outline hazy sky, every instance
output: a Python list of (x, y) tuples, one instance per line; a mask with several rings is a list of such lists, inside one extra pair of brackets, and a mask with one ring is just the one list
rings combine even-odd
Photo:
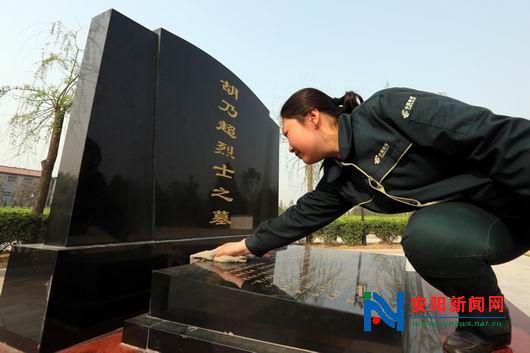
[[(71, 28), (82, 27), (80, 45), (84, 47), (91, 18), (112, 7), (146, 27), (154, 29), (162, 27), (194, 44), (220, 61), (242, 79), (266, 105), (275, 119), (287, 96), (300, 88), (310, 86), (318, 88), (334, 96), (340, 96), (347, 90), (356, 90), (366, 98), (386, 85), (411, 87), (434, 92), (442, 91), (453, 97), (475, 105), (485, 106), (498, 113), (530, 118), (530, 2), (526, 1), (301, 1), (152, 1), (147, 2), (123, 1), (18, 1), (3, 1), (0, 14), (0, 85), (29, 82), (51, 22), (59, 20)], [(36, 146), (35, 151), (20, 158), (14, 158), (8, 147), (6, 122), (16, 106), (0, 100), (0, 164), (29, 168), (40, 168), (40, 160), (45, 158), (46, 147)], [(280, 196), (286, 203), (302, 194), (303, 176), (295, 172), (304, 166), (300, 162), (296, 168), (287, 168), (288, 155), (283, 146), (280, 158)]]

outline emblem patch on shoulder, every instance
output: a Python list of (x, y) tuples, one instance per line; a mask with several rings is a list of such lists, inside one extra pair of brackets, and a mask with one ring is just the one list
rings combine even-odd
[(389, 148), (389, 144), (385, 142), (378, 153), (374, 157), (374, 164), (379, 164), (386, 154)]
[(403, 118), (406, 119), (409, 117), (411, 111), (416, 99), (416, 97), (412, 96), (410, 96), (404, 107), (404, 108), (401, 112)]

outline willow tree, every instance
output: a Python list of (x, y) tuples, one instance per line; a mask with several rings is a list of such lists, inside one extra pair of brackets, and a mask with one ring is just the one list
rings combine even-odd
[(42, 49), (41, 59), (36, 64), (36, 69), (31, 83), (27, 84), (11, 86), (10, 85), (0, 86), (0, 99), (8, 95), (18, 102), (16, 110), (9, 120), (10, 143), (18, 156), (28, 152), (36, 144), (42, 142), (48, 143), (48, 152), (45, 160), (41, 161), (42, 169), (38, 193), (33, 204), (33, 213), (42, 214), (49, 192), (52, 174), (57, 157), (60, 139), (64, 121), (71, 109), (73, 96), (78, 80), (82, 50), (77, 46), (77, 37), (79, 30), (75, 31), (67, 29), (61, 22), (55, 22), (51, 26), (47, 42)]

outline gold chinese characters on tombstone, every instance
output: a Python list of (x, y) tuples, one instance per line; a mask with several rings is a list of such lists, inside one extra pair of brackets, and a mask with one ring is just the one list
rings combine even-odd
[[(221, 88), (228, 97), (223, 98), (217, 107), (219, 111), (224, 114), (224, 119), (217, 121), (216, 129), (221, 134), (216, 144), (213, 153), (216, 155), (224, 156), (234, 160), (236, 159), (236, 153), (235, 148), (232, 144), (237, 138), (237, 127), (235, 124), (239, 114), (237, 110), (236, 103), (239, 99), (239, 92), (238, 88), (231, 84), (226, 80), (220, 80)], [(232, 222), (229, 209), (219, 209), (212, 211), (212, 217), (209, 223), (216, 226), (221, 225), (230, 225)], [(231, 179), (235, 176), (236, 171), (232, 169), (225, 163), (218, 165), (213, 165), (212, 168), (218, 181), (220, 178)], [(213, 198), (218, 198), (222, 200), (226, 203), (231, 203), (235, 200), (231, 195), (231, 190), (218, 186), (213, 189), (210, 195)], [(229, 121), (225, 120), (227, 115)]]

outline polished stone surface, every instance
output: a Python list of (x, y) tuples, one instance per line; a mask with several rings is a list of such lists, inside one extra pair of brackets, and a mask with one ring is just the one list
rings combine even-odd
[(0, 336), (5, 342), (26, 352), (37, 352), (40, 344), (40, 352), (51, 352), (105, 333), (122, 326), (124, 320), (147, 311), (149, 307), (151, 276), (152, 270), (188, 264), (190, 255), (201, 250), (213, 248), (225, 242), (238, 240), (242, 237), (220, 237), (185, 240), (116, 244), (95, 246), (63, 247), (54, 247), (41, 244), (14, 246), (11, 253), (6, 278), (0, 299)]
[[(278, 147), (278, 127), (269, 117), (269, 112), (254, 94), (238, 77), (219, 62), (195, 46), (167, 31), (159, 29), (159, 50), (155, 134), (155, 239), (162, 239), (251, 233), (259, 223), (277, 213)], [(229, 212), (231, 224), (212, 223), (213, 215), (218, 210)], [(215, 191), (225, 189), (225, 193)]]
[(151, 352), (168, 353), (178, 352), (183, 353), (213, 352), (222, 353), (308, 353), (313, 351), (276, 344), (236, 335), (230, 332), (223, 332), (205, 329), (198, 327), (154, 318), (144, 314), (129, 320), (125, 323), (123, 331), (123, 342), (134, 347), (140, 347)]
[[(186, 41), (162, 29), (152, 32), (112, 9), (94, 18), (89, 35), (78, 88), (69, 125), (50, 217), (50, 230), (44, 239), (46, 244), (68, 246), (251, 233), (260, 222), (277, 214), (279, 127), (270, 119), (268, 110), (237, 76), (209, 55)], [(215, 217), (219, 212), (227, 214), (226, 219)]]
[(278, 127), (270, 118), (266, 108), (243, 82), (221, 64), (199, 49), (163, 29), (153, 32), (114, 10), (110, 10), (94, 18), (91, 24), (67, 132), (44, 244), (13, 247), (0, 302), (0, 340), (12, 342), (27, 351), (49, 351), (93, 337), (120, 326), (125, 319), (144, 312), (147, 308), (152, 270), (187, 263), (191, 253), (209, 249), (228, 241), (236, 241), (248, 234), (263, 220), (277, 215), (278, 193)]
[(57, 252), (36, 252), (31, 249), (25, 249), (14, 245), (12, 248), (0, 299), (0, 336), (2, 341), (25, 352), (36, 352), (38, 343), (41, 339), (49, 292), (57, 259)]
[(274, 257), (257, 259), (245, 264), (220, 264), (209, 262), (170, 268), (154, 271), (149, 315), (160, 319), (222, 332), (231, 332), (236, 335), (304, 349), (329, 352), (368, 352), (373, 351), (402, 352), (403, 334), (385, 325), (374, 327), (371, 332), (363, 332), (363, 293), (367, 291), (379, 293), (395, 312), (397, 292), (405, 290), (405, 258), (382, 255), (290, 246), (286, 250), (278, 251)]
[(411, 319), (410, 316), (412, 311), (411, 302), (411, 298), (416, 297), (429, 297), (429, 293), (425, 290), (426, 282), (415, 272), (406, 272), (406, 293), (405, 310), (406, 314), (405, 318), (404, 343), (404, 353), (443, 353), (442, 343), (439, 338), (437, 329), (433, 326), (435, 321), (431, 318), (420, 320), (427, 323), (423, 326), (413, 326), (417, 319)]
[[(414, 313), (411, 299), (421, 297), (428, 299), (434, 296), (444, 296), (414, 272), (404, 271), (404, 257), (356, 252), (291, 246), (271, 257), (252, 260), (246, 264), (220, 264), (208, 262), (155, 271), (150, 309), (148, 314), (128, 321), (124, 329), (124, 342), (140, 347), (155, 349), (169, 343), (185, 351), (195, 346), (180, 338), (197, 329), (215, 333), (209, 336), (210, 351), (224, 344), (216, 338), (223, 337), (228, 333), (240, 337), (322, 352), (376, 352), (443, 353), (442, 342), (454, 329), (455, 318), (433, 318), (428, 315), (436, 315), (428, 306), (425, 314)], [(359, 293), (366, 292), (377, 292), (389, 303), (392, 310), (396, 308), (396, 292), (403, 291), (405, 295), (404, 309), (405, 321), (403, 332), (398, 332), (384, 325), (372, 326), (372, 332), (364, 332), (362, 319), (365, 302)], [(530, 345), (530, 318), (506, 300), (506, 305), (510, 307), (513, 329), (512, 345), (498, 352), (524, 353)], [(156, 325), (165, 326), (164, 334), (149, 336)], [(442, 316), (456, 316), (448, 307)], [(233, 342), (233, 347), (242, 348)], [(426, 316), (420, 319), (417, 315)]]
[(157, 57), (157, 35), (112, 9), (94, 18), (91, 25), (81, 69), (79, 85), (77, 89), (68, 128), (49, 220), (50, 226), (44, 242), (50, 245), (83, 245), (148, 240), (152, 240), (153, 207), (152, 184), (156, 65)]

